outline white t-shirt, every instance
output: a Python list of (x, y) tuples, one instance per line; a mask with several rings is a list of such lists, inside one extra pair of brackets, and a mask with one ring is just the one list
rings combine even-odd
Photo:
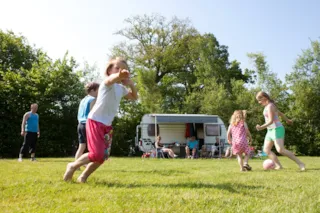
[(104, 80), (100, 85), (99, 87), (98, 94), (95, 105), (93, 107), (88, 116), (88, 118), (102, 123), (110, 127), (114, 118), (117, 113), (122, 97), (127, 95), (128, 91), (126, 87), (121, 84), (116, 83), (110, 86), (105, 85)]

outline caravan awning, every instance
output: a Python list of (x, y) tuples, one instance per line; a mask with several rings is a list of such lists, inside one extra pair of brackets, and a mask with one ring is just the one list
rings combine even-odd
[(195, 115), (189, 116), (191, 115), (150, 115), (157, 118), (157, 123), (217, 123), (218, 121), (218, 117), (216, 116)]

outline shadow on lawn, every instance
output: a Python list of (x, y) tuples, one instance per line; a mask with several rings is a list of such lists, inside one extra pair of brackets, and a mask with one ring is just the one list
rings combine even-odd
[(38, 158), (38, 160), (37, 158), (38, 162), (48, 162), (52, 163), (57, 162), (62, 162), (69, 163), (73, 161), (73, 159), (69, 160), (71, 159), (59, 158), (53, 158), (55, 159), (51, 158), (47, 158), (49, 159), (43, 158)]
[(165, 183), (161, 184), (159, 183), (147, 184), (134, 183), (130, 184), (114, 183), (105, 181), (101, 181), (97, 180), (97, 181), (93, 182), (98, 185), (103, 185), (107, 187), (126, 188), (169, 188), (167, 189), (173, 188), (178, 189), (176, 188), (191, 189), (204, 189), (202, 188), (210, 189), (214, 189), (225, 190), (231, 193), (243, 193), (243, 190), (259, 190), (265, 187), (261, 186), (255, 186), (242, 184), (228, 183), (219, 183), (215, 184), (207, 183), (175, 183), (177, 184), (171, 183)]
[(139, 174), (148, 175), (153, 174), (166, 176), (175, 175), (175, 176), (181, 174), (189, 174), (190, 172), (183, 171), (179, 170), (173, 170), (175, 169), (170, 170), (166, 169), (167, 170), (144, 170), (146, 171), (139, 170), (135, 171), (131, 170), (130, 171), (126, 170), (113, 170), (113, 172), (130, 173), (135, 173)]
[(306, 171), (307, 173), (307, 171), (311, 171), (316, 170), (314, 171), (320, 170), (320, 168), (308, 168), (307, 166)]

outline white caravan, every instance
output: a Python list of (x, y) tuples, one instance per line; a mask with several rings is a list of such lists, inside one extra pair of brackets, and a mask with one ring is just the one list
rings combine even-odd
[(188, 137), (194, 134), (199, 142), (199, 148), (200, 150), (202, 145), (207, 145), (207, 147), (214, 146), (217, 140), (220, 139), (219, 157), (221, 157), (221, 153), (224, 152), (225, 143), (227, 142), (227, 135), (226, 128), (223, 121), (216, 115), (194, 114), (145, 114), (142, 118), (141, 123), (136, 128), (136, 139), (135, 143), (142, 152), (149, 152), (154, 149), (155, 135), (160, 135), (162, 139), (161, 140), (164, 145), (175, 144), (179, 146), (173, 146), (173, 151), (181, 157), (185, 157), (185, 146), (187, 142), (187, 137)]

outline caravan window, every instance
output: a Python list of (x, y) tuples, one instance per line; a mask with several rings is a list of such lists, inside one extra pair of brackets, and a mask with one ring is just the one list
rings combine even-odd
[(208, 124), (206, 126), (206, 136), (220, 136), (220, 125)]
[[(155, 124), (149, 124), (148, 127), (148, 136), (155, 136)], [(159, 130), (159, 126), (157, 123), (157, 134), (159, 135), (160, 134)]]

